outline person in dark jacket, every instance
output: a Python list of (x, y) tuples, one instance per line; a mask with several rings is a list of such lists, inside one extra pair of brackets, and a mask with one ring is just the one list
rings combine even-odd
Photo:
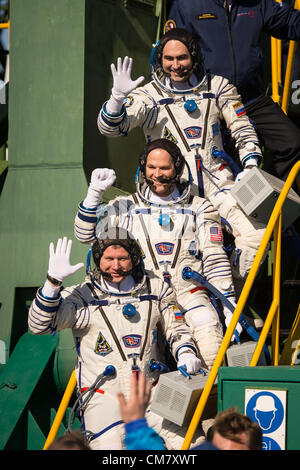
[(277, 103), (265, 94), (262, 73), (264, 59), (260, 43), (262, 32), (282, 40), (286, 39), (298, 41), (300, 37), (300, 11), (292, 8), (289, 4), (272, 0), (174, 0), (171, 5), (168, 21), (165, 26), (166, 30), (177, 27), (186, 29), (195, 35), (201, 47), (206, 69), (215, 74), (223, 76), (236, 86), (241, 96), (248, 115), (254, 124), (257, 132), (263, 144), (273, 154), (273, 166), (272, 170), (280, 179), (286, 179), (293, 165), (299, 160), (300, 150), (300, 130), (285, 114)]

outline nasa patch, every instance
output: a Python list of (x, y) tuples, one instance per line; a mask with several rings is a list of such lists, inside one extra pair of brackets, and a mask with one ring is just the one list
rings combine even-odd
[(122, 337), (122, 339), (126, 348), (135, 348), (140, 347), (141, 343), (142, 335), (130, 334)]

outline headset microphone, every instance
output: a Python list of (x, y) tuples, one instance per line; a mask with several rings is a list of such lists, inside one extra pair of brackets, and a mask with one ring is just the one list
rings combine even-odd
[[(129, 276), (132, 272), (132, 270), (125, 271), (123, 270), (119, 270), (117, 274), (120, 276), (125, 277)], [(107, 272), (105, 272), (100, 269), (101, 275), (105, 278), (109, 280), (112, 280), (113, 278), (111, 274)]]
[(146, 183), (150, 186), (154, 186), (156, 183), (167, 184), (172, 184), (176, 182), (177, 182), (177, 177), (169, 178), (158, 177), (156, 182), (155, 182), (152, 180), (145, 178)]

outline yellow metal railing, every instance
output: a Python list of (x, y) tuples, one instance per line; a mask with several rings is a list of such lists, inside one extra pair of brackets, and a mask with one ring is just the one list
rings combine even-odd
[(75, 371), (73, 371), (70, 378), (65, 391), (59, 407), (47, 438), (44, 446), (43, 450), (47, 450), (52, 443), (55, 439), (61, 423), (65, 414), (67, 408), (73, 393), (76, 386), (76, 382)]
[(9, 29), (10, 27), (10, 21), (9, 21), (5, 23), (0, 23), (0, 29)]
[[(272, 98), (274, 102), (279, 103), (281, 100), (281, 107), (285, 114), (287, 114), (288, 102), (290, 94), (290, 85), (295, 53), (296, 46), (296, 42), (291, 40), (289, 44), (289, 48), (283, 89), (282, 98), (280, 97), (279, 92), (279, 85), (281, 85), (281, 41), (271, 36), (271, 57), (272, 79)], [(300, 9), (300, 0), (295, 0), (294, 9)], [(279, 2), (281, 0), (275, 0)]]
[(298, 310), (291, 329), (288, 337), (282, 351), (279, 364), (282, 365), (299, 365), (300, 361), (298, 356), (300, 348), (300, 304), (299, 302)]
[(191, 443), (217, 376), (219, 367), (222, 365), (228, 347), (240, 316), (243, 310), (270, 239), (274, 230), (274, 241), (275, 245), (274, 256), (273, 299), (273, 300), (267, 316), (253, 355), (250, 366), (256, 366), (261, 354), (269, 330), (272, 325), (272, 360), (274, 365), (278, 365), (279, 339), (279, 320), (280, 298), (280, 265), (281, 243), (281, 220), (282, 208), (289, 191), (300, 170), (300, 160), (293, 167), (286, 181), (273, 210), (262, 240), (238, 301), (230, 323), (226, 331), (216, 359), (211, 370), (186, 434), (184, 442), (181, 450), (187, 450)]

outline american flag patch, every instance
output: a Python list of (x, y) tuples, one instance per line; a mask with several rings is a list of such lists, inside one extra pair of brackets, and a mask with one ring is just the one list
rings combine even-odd
[(211, 227), (210, 230), (210, 241), (217, 242), (223, 242), (223, 236), (221, 227)]
[(243, 104), (240, 102), (239, 102), (235, 104), (234, 103), (233, 107), (238, 117), (239, 117), (245, 114), (246, 112), (246, 111)]

